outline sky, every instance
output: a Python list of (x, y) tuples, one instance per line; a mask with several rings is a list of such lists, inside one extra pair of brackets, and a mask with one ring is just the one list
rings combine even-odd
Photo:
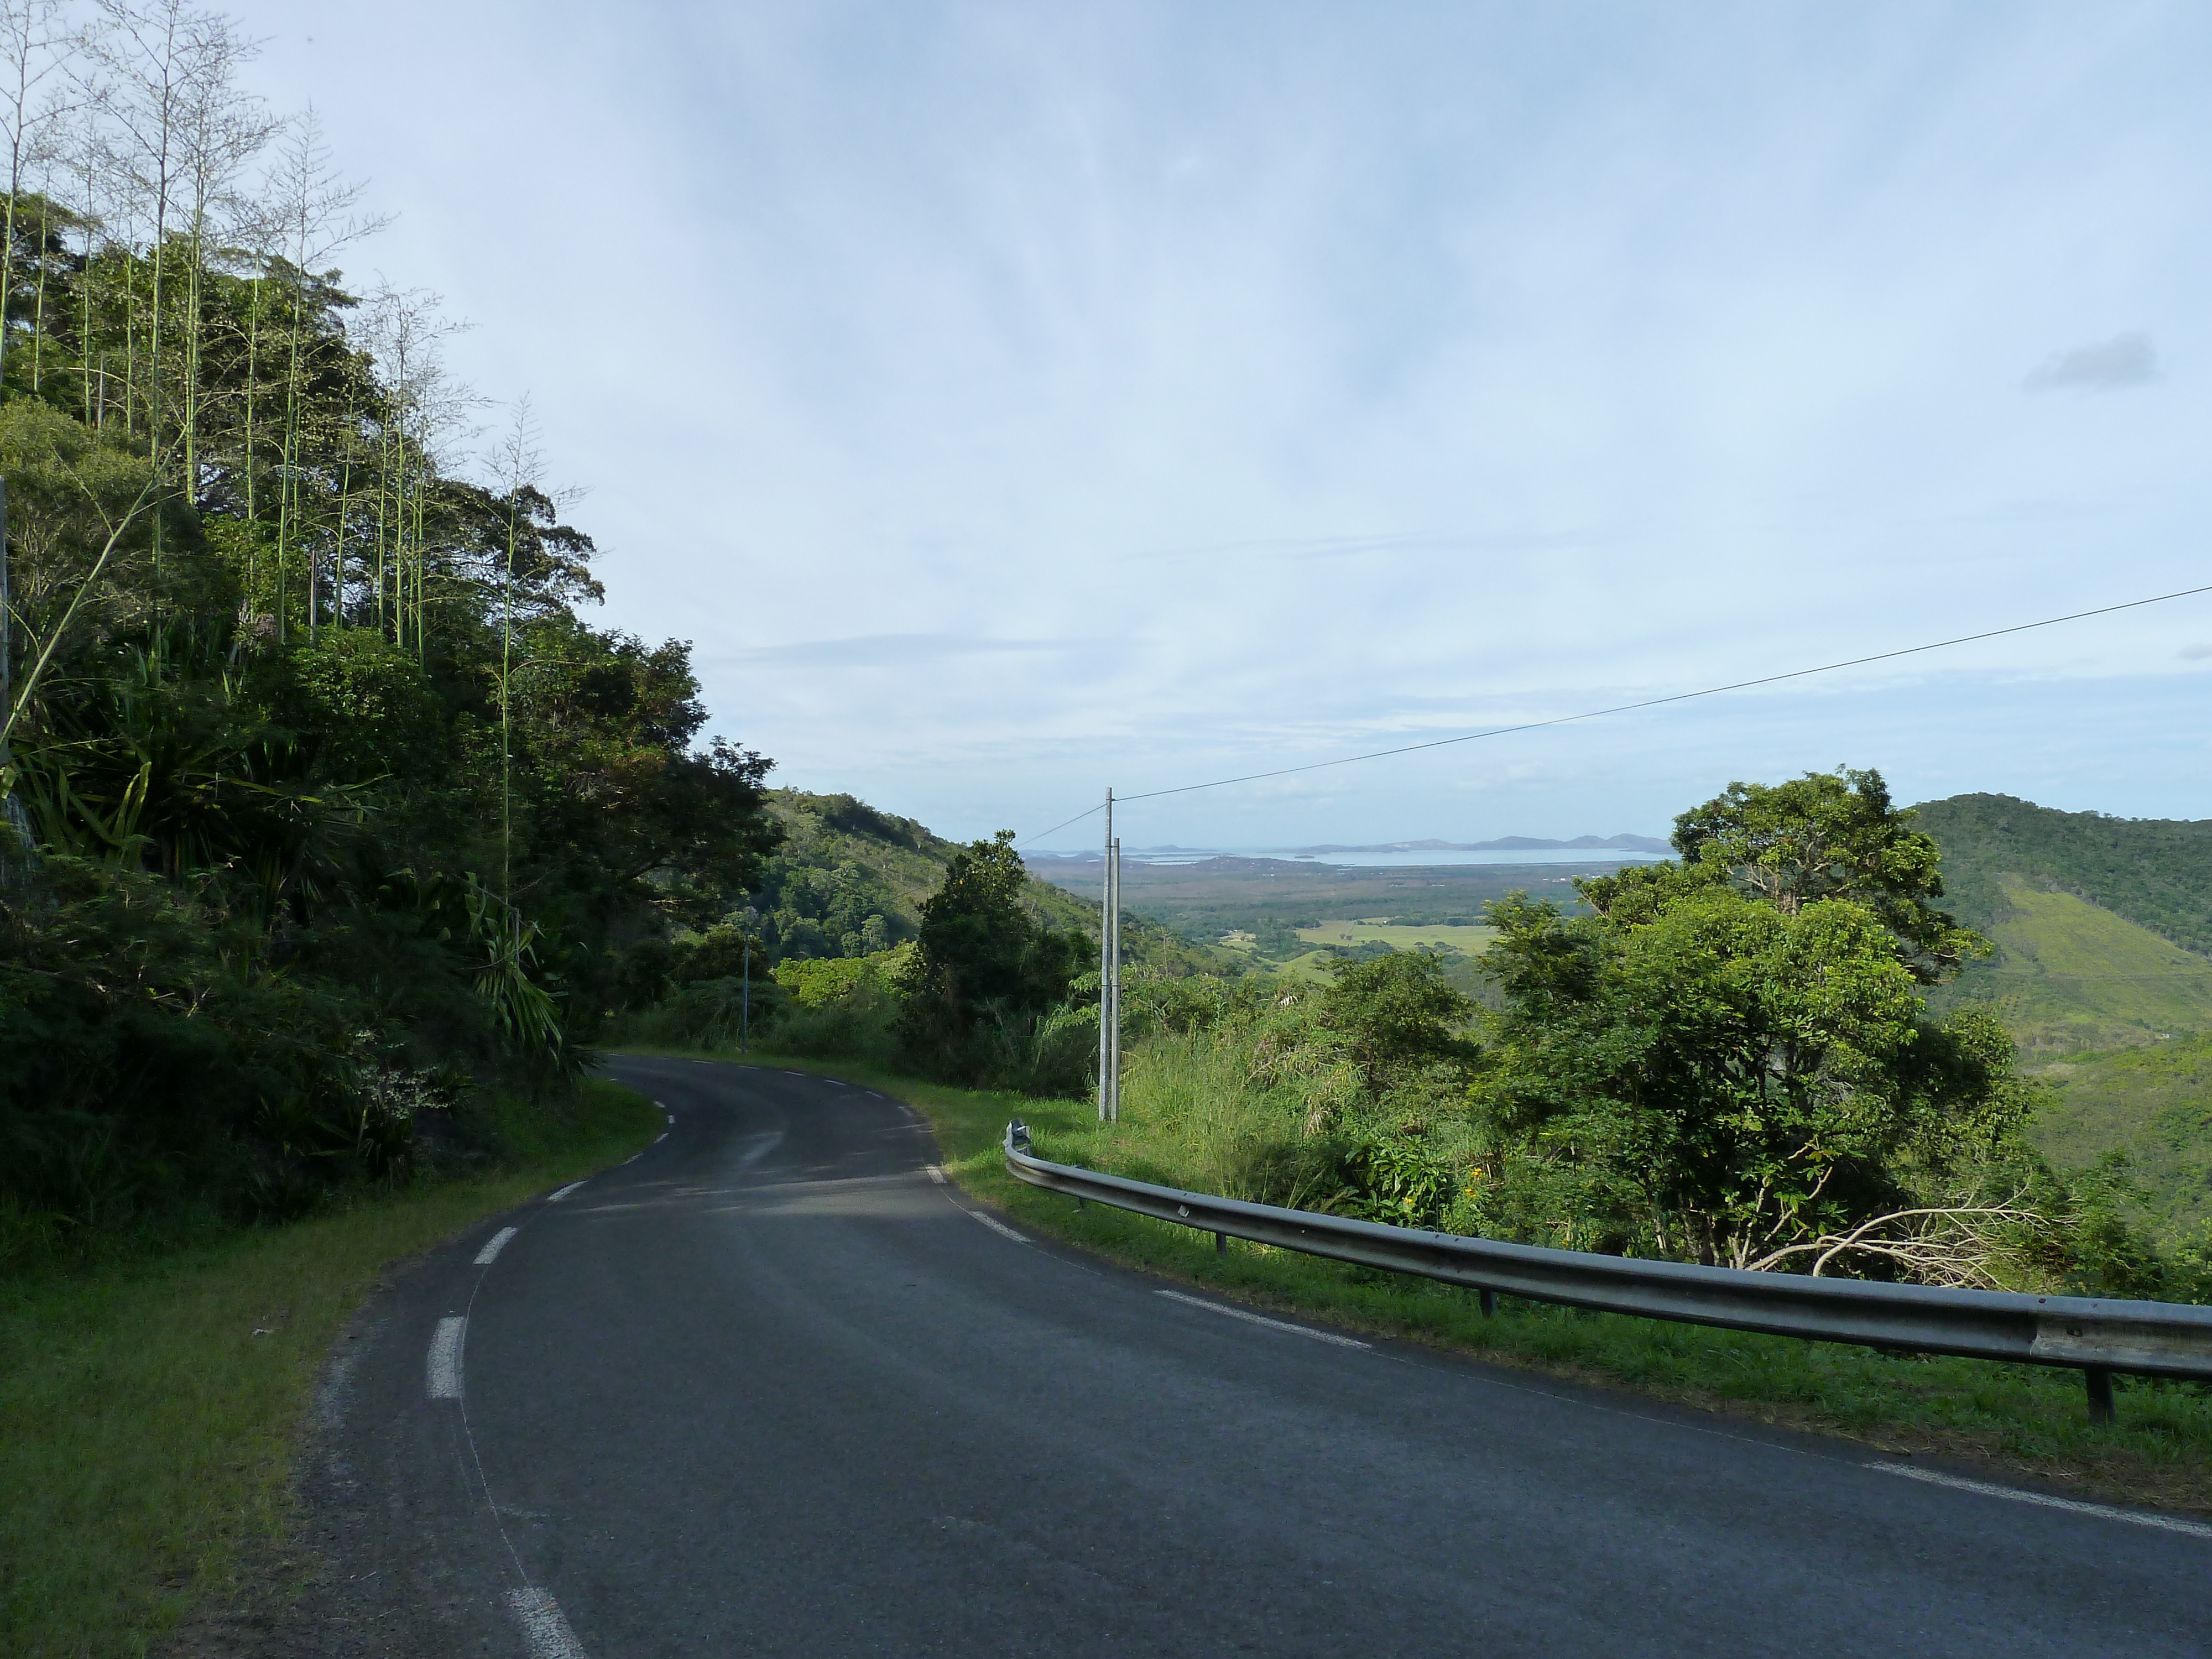
[[(231, 10), (264, 46), (247, 78), (278, 109), (314, 104), (337, 160), (392, 222), (342, 258), (356, 278), (435, 291), (471, 328), (448, 347), (453, 368), (495, 406), (529, 395), (552, 479), (584, 489), (571, 514), (598, 542), (607, 627), (690, 641), (716, 732), (775, 758), (777, 782), (856, 794), (954, 836), (1042, 832), (1099, 802), (1695, 690), (2211, 584), (2212, 289), (2212, 9), (2185, 4), (1748, 4), (845, 3), (313, 5), (255, 0)], [(1123, 805), (1116, 825), (1129, 845), (1255, 846), (1664, 831), (1723, 786), (1845, 764), (1879, 767), (1904, 800), (1981, 790), (2130, 817), (2212, 817), (2212, 594), (1752, 690)], [(1041, 844), (1089, 845), (1095, 814)]]

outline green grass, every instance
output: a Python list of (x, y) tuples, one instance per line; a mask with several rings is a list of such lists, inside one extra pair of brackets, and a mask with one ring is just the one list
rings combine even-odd
[(1372, 921), (1332, 921), (1296, 930), (1298, 939), (1314, 945), (1352, 946), (1372, 942), (1384, 943), (1395, 950), (1407, 951), (1425, 945), (1448, 947), (1472, 955), (1485, 951), (1498, 934), (1495, 927), (1480, 925), (1405, 925)]
[(318, 1374), (334, 1340), (385, 1267), (527, 1197), (629, 1155), (660, 1131), (660, 1115), (642, 1095), (594, 1082), (571, 1121), (512, 1124), (521, 1164), (505, 1172), (369, 1198), (294, 1224), (247, 1231), (180, 1251), (91, 1267), (17, 1273), (0, 1284), (0, 1653), (31, 1659), (140, 1655), (194, 1607), (240, 1584), (263, 1552), (282, 1544), (290, 1516), (292, 1449)]
[(2212, 1224), (2212, 1037), (2194, 1037), (2122, 1049), (2072, 1054), (2032, 1068), (2032, 1074), (2052, 1085), (2057, 1096), (2029, 1130), (2036, 1145), (2054, 1164), (2069, 1168), (2084, 1168), (2110, 1151), (2129, 1153), (2134, 1177), (2145, 1190), (2149, 1224), (2169, 1244)]
[(2141, 926), (2072, 895), (2008, 882), (2004, 889), (2011, 913), (1989, 928), (2002, 953), (1992, 962), (1971, 967), (1941, 1002), (1990, 1000), (2024, 1052), (2041, 1055), (2154, 1042), (2181, 1033), (2212, 1030), (2212, 962), (2181, 949)]
[[(1843, 1436), (1893, 1453), (1958, 1456), (2115, 1500), (2212, 1513), (2212, 1388), (2147, 1379), (2115, 1378), (2119, 1420), (2109, 1428), (2090, 1425), (2077, 1373), (1947, 1358), (1885, 1356), (1872, 1350), (1500, 1300), (1499, 1315), (1486, 1321), (1473, 1292), (1239, 1243), (1218, 1258), (1207, 1235), (1042, 1192), (1006, 1175), (998, 1144), (1009, 1117), (1027, 1121), (1042, 1157), (1161, 1178), (1160, 1164), (1194, 1147), (1261, 1131), (1255, 1125), (1146, 1122), (1137, 1079), (1125, 1091), (1124, 1123), (1102, 1127), (1090, 1102), (1041, 1101), (921, 1083), (870, 1068), (778, 1057), (775, 1063), (848, 1079), (900, 1096), (931, 1118), (950, 1176), (1024, 1227), (1066, 1239), (1127, 1265), (1278, 1311), (1316, 1315), (1342, 1326), (1474, 1354), (1488, 1360), (1784, 1425)], [(1224, 1170), (1200, 1169), (1176, 1182), (1200, 1189)]]

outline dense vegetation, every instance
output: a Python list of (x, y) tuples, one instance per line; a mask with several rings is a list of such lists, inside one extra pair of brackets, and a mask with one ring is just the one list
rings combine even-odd
[(245, 48), (219, 16), (118, 5), (93, 35), (66, 36), (37, 8), (0, 86), (15, 159), (0, 238), (0, 444), (9, 556), (0, 789), (0, 1208), (13, 1246), (191, 1210), (222, 1217), (294, 1214), (343, 1181), (400, 1174), (425, 1150), (486, 1150), (514, 1110), (560, 1111), (595, 1028), (620, 997), (621, 951), (639, 938), (714, 919), (754, 882), (776, 830), (762, 807), (763, 758), (700, 737), (707, 719), (684, 644), (653, 645), (587, 625), (592, 548), (541, 480), (525, 414), (489, 458), (467, 459), (473, 404), (441, 371), (436, 315), (418, 295), (351, 290), (328, 256), (360, 228), (307, 120), (275, 122), (234, 85)]
[[(1938, 847), (1870, 771), (1732, 787), (1676, 821), (1677, 861), (1578, 878), (1572, 908), (1513, 896), (1491, 907), (1498, 941), (1471, 963), (1375, 945), (1339, 953), (1321, 981), (1255, 968), (1208, 974), (1125, 964), (1126, 1121), (1107, 1148), (1124, 1170), (1245, 1197), (1536, 1243), (1745, 1267), (1985, 1285), (2069, 1286), (2112, 1295), (2212, 1294), (2205, 1239), (2152, 1239), (2125, 1160), (2085, 1158), (2069, 1170), (2045, 1161), (2030, 1139), (2052, 1092), (2016, 1069), (2013, 1043), (1988, 1006), (1931, 1006), (1931, 996), (1991, 947), (1949, 914)], [(957, 921), (907, 948), (788, 979), (804, 992), (774, 1041), (797, 1049), (1046, 1091), (1075, 1091), (1095, 1077), (1095, 979), (1058, 943), (1042, 975), (1024, 967), (1044, 934), (1018, 915), (1018, 878), (1000, 840), (964, 850), (924, 914)], [(957, 1059), (933, 1012), (963, 973), (988, 989)], [(1452, 982), (1458, 968), (1479, 968), (1489, 995), (1480, 1002)], [(1035, 1053), (1058, 1042), (1055, 1064), (1025, 1063), (1014, 1029)]]

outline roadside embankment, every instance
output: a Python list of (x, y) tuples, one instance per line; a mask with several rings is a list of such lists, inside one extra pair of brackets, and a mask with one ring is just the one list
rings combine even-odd
[(615, 1163), (647, 1145), (664, 1126), (660, 1113), (635, 1092), (594, 1081), (567, 1118), (522, 1136), (512, 1168), (384, 1194), (363, 1194), (307, 1220), (241, 1232), (185, 1250), (149, 1254), (100, 1266), (21, 1270), (0, 1281), (0, 1653), (33, 1659), (96, 1659), (145, 1653), (194, 1610), (304, 1569), (288, 1554), (294, 1453), (326, 1356), (386, 1267), (533, 1194)]

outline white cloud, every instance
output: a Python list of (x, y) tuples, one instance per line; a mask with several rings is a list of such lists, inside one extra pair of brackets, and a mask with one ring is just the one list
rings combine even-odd
[(2159, 377), (2155, 353), (2148, 335), (2140, 332), (2118, 334), (2109, 340), (2058, 354), (2026, 377), (2024, 386), (2030, 392), (2067, 389), (2112, 390), (2148, 384)]

